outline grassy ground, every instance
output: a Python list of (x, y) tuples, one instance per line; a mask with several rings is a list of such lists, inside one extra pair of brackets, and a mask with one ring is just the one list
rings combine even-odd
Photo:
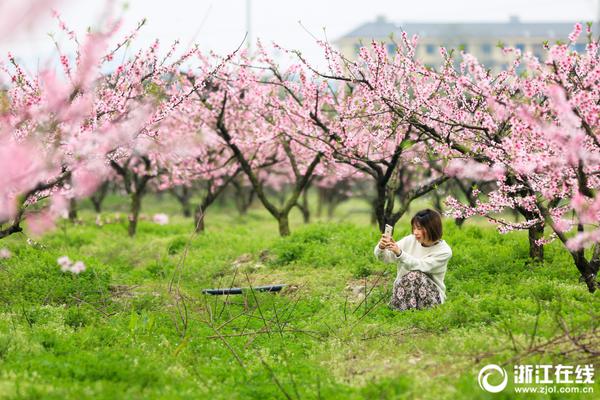
[[(454, 251), (446, 278), (447, 302), (436, 309), (399, 313), (386, 308), (395, 268), (376, 261), (371, 253), (379, 235), (359, 202), (349, 203), (339, 210), (335, 221), (302, 224), (299, 214), (292, 215), (292, 236), (279, 239), (275, 221), (258, 207), (242, 218), (228, 207), (212, 209), (206, 217), (207, 233), (190, 238), (192, 222), (174, 215), (165, 227), (142, 220), (137, 238), (127, 238), (125, 221), (96, 226), (92, 212), (82, 211), (83, 224), (60, 223), (58, 229), (29, 245), (22, 234), (0, 242), (14, 254), (10, 259), (0, 261), (0, 398), (110, 399), (185, 398), (243, 399), (254, 398), (328, 399), (399, 398), (440, 399), (471, 398), (513, 398), (512, 384), (499, 395), (487, 394), (476, 384), (480, 367), (492, 363), (503, 365), (511, 378), (513, 364), (597, 364), (599, 360), (564, 336), (597, 335), (581, 341), (589, 351), (598, 351), (599, 295), (587, 293), (565, 251), (556, 243), (547, 247), (545, 264), (529, 264), (525, 234), (498, 235), (494, 229), (475, 222), (459, 229), (447, 220), (444, 237)], [(212, 297), (201, 295), (202, 288), (257, 285), (280, 282), (290, 285), (280, 294), (247, 292), (242, 296)], [(87, 270), (79, 276), (61, 272), (55, 260), (63, 255), (86, 262)], [(178, 213), (177, 203), (147, 199), (145, 211)], [(590, 398), (594, 396), (556, 394), (521, 396), (525, 398)], [(406, 217), (397, 225), (397, 238), (409, 232)], [(124, 207), (119, 199), (108, 201), (112, 210)], [(555, 346), (544, 344), (557, 338)], [(600, 393), (598, 382), (592, 389)]]

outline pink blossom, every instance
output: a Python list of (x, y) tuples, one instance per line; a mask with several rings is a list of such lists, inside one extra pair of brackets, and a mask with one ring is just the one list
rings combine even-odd
[(557, 221), (555, 221), (554, 226), (556, 230), (560, 232), (564, 232), (570, 230), (572, 226), (572, 222), (564, 219), (560, 219)]
[(39, 212), (28, 215), (28, 226), (29, 230), (33, 236), (40, 236), (47, 231), (51, 230), (55, 227), (54, 216), (48, 210), (44, 210)]
[(159, 214), (154, 214), (153, 218), (153, 222), (160, 225), (165, 225), (169, 223), (169, 216), (163, 213), (157, 213)]
[(53, 70), (48, 70), (40, 72), (40, 83), (43, 95), (49, 112), (58, 112), (68, 106), (68, 98), (72, 88), (65, 82), (60, 82)]
[(580, 249), (589, 247), (596, 243), (600, 242), (600, 229), (595, 229), (595, 230), (588, 232), (579, 233), (574, 237), (568, 240), (566, 245), (569, 250), (574, 251), (580, 250)]
[(73, 263), (68, 256), (62, 256), (57, 259), (58, 264), (61, 268), (61, 272), (70, 272), (74, 274), (78, 274), (86, 270), (86, 265), (81, 261), (77, 261)]
[(86, 267), (84, 263), (81, 261), (76, 261), (71, 267), (71, 272), (75, 274), (78, 274), (84, 271), (85, 271)]
[(0, 249), (0, 259), (7, 259), (11, 257), (12, 255), (12, 254), (7, 248), (4, 248)]
[(71, 264), (71, 261), (69, 257), (67, 256), (62, 256), (57, 259), (57, 263), (62, 266), (69, 265)]
[(574, 26), (573, 30), (569, 35), (568, 37), (570, 42), (576, 42), (582, 31), (582, 24), (580, 23), (576, 23)]
[(96, 33), (89, 33), (85, 43), (80, 51), (80, 55), (77, 76), (77, 81), (83, 88), (87, 88), (96, 77), (96, 71), (106, 48), (106, 38), (104, 34)]
[(86, 166), (82, 166), (73, 172), (72, 181), (76, 196), (82, 198), (92, 195), (97, 188), (103, 180), (103, 176), (97, 172)]
[(61, 269), (62, 272), (66, 272), (70, 270), (72, 263), (68, 256), (62, 256), (57, 259), (57, 263), (60, 265)]
[(49, 208), (49, 212), (51, 216), (57, 217), (59, 216), (64, 218), (68, 216), (69, 200), (63, 193), (54, 195), (51, 199), (51, 203)]
[(0, 24), (0, 36), (4, 40), (18, 32), (32, 28), (35, 22), (39, 20), (41, 16), (48, 12), (54, 4), (59, 1), (53, 0), (20, 0), (22, 1), (10, 2), (8, 1), (0, 3), (0, 12), (2, 15), (2, 24)]
[(41, 148), (31, 142), (16, 143), (14, 140), (0, 141), (0, 178), (0, 221), (9, 219), (13, 217), (16, 210), (16, 206), (15, 199), (17, 195), (22, 194), (33, 188), (38, 182), (46, 179), (46, 169), (44, 165), (43, 158), (39, 155), (44, 153)]
[(445, 173), (451, 176), (456, 176), (463, 179), (484, 180), (496, 180), (505, 175), (505, 168), (499, 164), (494, 164), (490, 166), (485, 165), (472, 160), (456, 159), (452, 159), (445, 169)]

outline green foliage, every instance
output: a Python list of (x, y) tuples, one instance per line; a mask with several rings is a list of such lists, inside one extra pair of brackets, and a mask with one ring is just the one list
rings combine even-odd
[(379, 236), (376, 230), (362, 228), (348, 224), (337, 225), (320, 223), (299, 228), (288, 237), (280, 239), (274, 244), (272, 249), (275, 256), (273, 266), (299, 265), (330, 269), (338, 267), (352, 271), (356, 277), (369, 276), (379, 263), (371, 255)]
[(171, 241), (168, 246), (168, 254), (171, 255), (177, 254), (179, 252), (184, 248), (188, 240), (188, 238), (184, 236), (178, 236), (171, 240)]
[[(375, 259), (372, 253), (380, 235), (376, 227), (360, 222), (302, 224), (299, 214), (292, 215), (292, 235), (280, 239), (275, 221), (262, 211), (239, 217), (217, 207), (207, 214), (207, 232), (191, 238), (192, 222), (175, 216), (163, 227), (142, 219), (136, 239), (127, 238), (125, 222), (95, 227), (92, 214), (83, 213), (84, 225), (66, 225), (39, 240), (34, 247), (18, 236), (2, 242), (14, 255), (0, 264), (0, 397), (67, 399), (92, 398), (237, 398), (410, 399), (488, 398), (477, 385), (477, 374), (481, 365), (506, 361), (515, 355), (509, 332), (522, 352), (536, 326), (536, 344), (561, 332), (556, 318), (562, 317), (575, 334), (597, 328), (598, 295), (587, 294), (568, 255), (557, 242), (547, 247), (544, 264), (529, 263), (526, 233), (498, 234), (493, 228), (468, 222), (460, 229), (450, 222), (444, 226), (444, 238), (454, 250), (446, 277), (447, 303), (432, 309), (399, 313), (386, 307), (396, 269)], [(201, 289), (211, 287), (244, 286), (284, 282), (290, 287), (278, 294), (246, 292), (240, 296), (218, 297), (202, 296)], [(63, 255), (86, 262), (87, 270), (78, 276), (61, 272), (56, 260)], [(409, 233), (409, 215), (396, 225), (396, 240)], [(168, 289), (176, 270), (181, 272), (180, 294)], [(367, 301), (353, 291), (366, 282)], [(181, 337), (181, 315), (187, 315), (187, 332)], [(569, 359), (554, 353), (549, 361), (569, 363)], [(152, 212), (164, 211), (149, 198), (147, 204)], [(527, 356), (520, 362), (536, 364), (537, 358)], [(185, 262), (183, 249), (189, 244)], [(238, 365), (233, 350), (244, 366)]]
[(94, 260), (84, 260), (88, 269), (77, 275), (61, 271), (56, 259), (63, 254), (53, 251), (38, 250), (30, 247), (23, 247), (16, 250), (12, 260), (4, 272), (6, 277), (1, 286), (0, 293), (2, 293), (1, 300), (5, 303), (23, 302), (37, 304), (76, 304), (82, 301), (94, 303), (107, 296), (110, 280), (110, 273), (101, 267)]

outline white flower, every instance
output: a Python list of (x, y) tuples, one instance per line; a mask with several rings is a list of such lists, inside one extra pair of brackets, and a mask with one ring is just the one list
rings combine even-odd
[(86, 266), (82, 261), (78, 261), (74, 263), (70, 260), (68, 256), (62, 256), (57, 259), (57, 262), (60, 266), (62, 272), (70, 272), (74, 274), (78, 274), (86, 270)]
[(71, 263), (72, 263), (68, 256), (62, 256), (57, 259), (57, 263), (62, 267), (70, 267)]
[(75, 274), (78, 274), (84, 271), (85, 271), (86, 267), (85, 264), (81, 261), (77, 261), (77, 262), (73, 264), (71, 268), (71, 272)]
[(11, 257), (12, 253), (6, 248), (2, 248), (1, 250), (0, 248), (0, 259), (7, 259)]
[(160, 225), (165, 225), (169, 223), (169, 216), (163, 213), (158, 213), (160, 214), (155, 214), (153, 217), (153, 222)]

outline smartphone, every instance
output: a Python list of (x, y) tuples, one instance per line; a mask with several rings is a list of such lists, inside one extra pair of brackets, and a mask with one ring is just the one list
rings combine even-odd
[(393, 227), (391, 225), (387, 224), (385, 226), (385, 230), (384, 234), (387, 236), (392, 237)]

